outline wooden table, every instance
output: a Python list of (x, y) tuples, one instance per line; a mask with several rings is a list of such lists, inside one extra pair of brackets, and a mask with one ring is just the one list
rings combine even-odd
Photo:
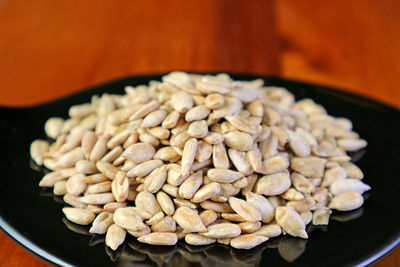
[[(400, 107), (400, 2), (395, 0), (378, 1), (366, 0), (361, 2), (356, 0), (323, 1), (257, 0), (242, 1), (220, 0), (186, 1), (182, 0), (156, 1), (123, 0), (115, 1), (101, 1), (1, 0), (0, 5), (0, 105), (22, 106), (41, 102), (56, 98), (95, 84), (126, 75), (174, 70), (247, 72), (276, 75), (337, 86), (384, 101), (395, 106)], [(27, 252), (1, 233), (0, 238), (0, 266), (48, 266), (44, 262)], [(400, 249), (376, 265), (381, 266), (400, 266)]]

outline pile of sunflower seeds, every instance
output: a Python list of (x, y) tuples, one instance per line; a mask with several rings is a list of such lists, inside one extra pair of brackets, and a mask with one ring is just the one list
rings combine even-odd
[(45, 123), (45, 132), (54, 142), (35, 140), (30, 149), (32, 160), (52, 171), (44, 176), (38, 184), (42, 187), (53, 187), (54, 195), (60, 195), (70, 207), (62, 208), (66, 218), (75, 224), (91, 225), (90, 233), (106, 234), (106, 244), (114, 251), (124, 242), (127, 232), (141, 242), (156, 245), (175, 245), (181, 238), (191, 245), (204, 245), (217, 242), (241, 249), (250, 249), (273, 237), (286, 234), (307, 239), (306, 224), (327, 225), (332, 209), (347, 211), (359, 208), (364, 202), (362, 194), (371, 188), (362, 182), (363, 174), (346, 153), (364, 148), (367, 144), (352, 128), (351, 120), (329, 116), (323, 107), (309, 98), (295, 102), (294, 96), (284, 88), (264, 87), (263, 80), (235, 81), (225, 74), (213, 76), (173, 72), (162, 77), (162, 82), (152, 80), (148, 86), (125, 87), (126, 94), (93, 96), (90, 103), (73, 106), (69, 109), (69, 119), (52, 117)]

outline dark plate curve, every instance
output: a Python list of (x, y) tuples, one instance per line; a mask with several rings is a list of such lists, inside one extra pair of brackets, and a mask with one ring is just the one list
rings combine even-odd
[[(400, 180), (397, 176), (400, 170), (400, 140), (398, 136), (400, 125), (399, 110), (370, 99), (339, 90), (318, 85), (287, 80), (275, 77), (244, 74), (231, 74), (234, 79), (247, 80), (262, 77), (267, 85), (282, 86), (290, 90), (298, 99), (309, 97), (325, 107), (330, 115), (346, 117), (352, 120), (356, 131), (369, 143), (367, 149), (352, 156), (365, 174), (365, 180), (372, 188), (363, 207), (351, 213), (334, 214), (328, 227), (309, 227), (310, 237), (308, 241), (287, 237), (272, 239), (263, 245), (249, 251), (240, 251), (220, 245), (213, 245), (200, 248), (191, 247), (180, 243), (172, 248), (153, 247), (139, 244), (132, 239), (115, 253), (106, 250), (101, 237), (84, 234), (87, 228), (66, 223), (61, 212), (62, 200), (52, 195), (50, 191), (39, 188), (37, 184), (43, 174), (29, 161), (29, 144), (36, 138), (44, 138), (43, 124), (49, 116), (66, 117), (69, 106), (90, 101), (92, 94), (113, 93), (122, 93), (125, 85), (147, 84), (151, 80), (160, 80), (160, 75), (132, 76), (100, 85), (76, 94), (41, 105), (23, 108), (12, 108), (0, 107), (0, 132), (3, 142), (0, 162), (3, 173), (0, 183), (0, 226), (6, 233), (31, 251), (50, 262), (57, 265), (104, 266), (134, 264), (133, 259), (145, 259), (142, 266), (153, 266), (165, 260), (167, 266), (182, 265), (198, 266), (200, 259), (203, 266), (240, 264), (244, 265), (258, 263), (262, 266), (363, 266), (372, 263), (400, 244), (400, 216), (398, 194), (400, 187)], [(126, 256), (118, 259), (122, 253)]]

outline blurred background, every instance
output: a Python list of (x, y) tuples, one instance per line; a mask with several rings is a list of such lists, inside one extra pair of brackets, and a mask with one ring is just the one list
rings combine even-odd
[(326, 1), (254, 0), (245, 1), (211, 0), (196, 1), (170, 0), (137, 1), (133, 0), (101, 1), (1, 0), (0, 7), (0, 105), (23, 105), (41, 102), (109, 80), (133, 74), (164, 72), (172, 70), (246, 72), (276, 75), (342, 87), (395, 105), (400, 107), (400, 91), (398, 87), (400, 80), (400, 1), (393, 0), (379, 1), (367, 0), (363, 1), (349, 0)]
[[(380, 100), (400, 108), (400, 1), (346, 0), (327, 1), (253, 0), (244, 1), (220, 0), (186, 1), (182, 0), (152, 1), (123, 0), (113, 1), (88, 0), (84, 1), (18, 0), (0, 0), (0, 105), (15, 106), (31, 105), (63, 96), (106, 81), (130, 75), (178, 70), (212, 72), (210, 71), (242, 72), (273, 75), (336, 86)], [(4, 235), (0, 233), (0, 266), (26, 265), (41, 266), (47, 265), (18, 247)], [(400, 253), (398, 251), (377, 266), (400, 266)]]

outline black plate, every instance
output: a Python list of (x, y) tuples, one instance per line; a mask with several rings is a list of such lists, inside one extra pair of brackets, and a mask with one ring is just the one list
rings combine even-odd
[[(294, 93), (297, 99), (308, 97), (323, 105), (331, 115), (347, 117), (353, 121), (355, 130), (369, 143), (367, 149), (352, 156), (365, 174), (365, 180), (372, 188), (363, 207), (353, 212), (334, 214), (328, 227), (309, 227), (310, 239), (306, 240), (288, 237), (272, 239), (261, 246), (248, 251), (242, 251), (219, 245), (212, 245), (205, 247), (192, 247), (181, 243), (171, 248), (151, 246), (140, 244), (131, 238), (116, 253), (104, 248), (103, 237), (87, 234), (87, 228), (67, 222), (63, 217), (61, 210), (64, 204), (61, 199), (53, 196), (50, 190), (43, 190), (37, 186), (43, 171), (30, 162), (29, 145), (35, 139), (44, 137), (43, 125), (50, 116), (66, 117), (69, 106), (90, 101), (92, 94), (113, 93), (122, 93), (125, 85), (147, 84), (151, 79), (160, 80), (160, 75), (130, 77), (98, 86), (71, 96), (38, 106), (23, 108), (0, 108), (1, 158), (0, 162), (2, 173), (0, 181), (0, 225), (4, 231), (24, 246), (38, 255), (53, 263), (61, 265), (96, 266), (125, 265), (131, 263), (149, 267), (163, 262), (168, 266), (183, 265), (198, 266), (210, 266), (259, 264), (263, 266), (335, 266), (366, 265), (372, 263), (397, 246), (400, 241), (400, 213), (399, 209), (400, 171), (400, 118), (398, 110), (375, 101), (338, 90), (316, 85), (285, 80), (272, 77), (262, 77), (268, 85), (284, 86)], [(232, 75), (234, 79), (246, 80), (260, 77), (253, 75)]]

